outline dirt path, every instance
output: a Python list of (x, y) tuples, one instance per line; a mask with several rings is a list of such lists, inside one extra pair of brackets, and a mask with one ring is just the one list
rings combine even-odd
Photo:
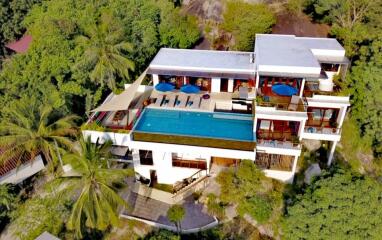
[(327, 37), (331, 27), (325, 24), (312, 23), (310, 19), (307, 15), (298, 16), (287, 12), (280, 12), (277, 16), (277, 21), (275, 25), (272, 30), (272, 34), (293, 34), (297, 36), (304, 37)]

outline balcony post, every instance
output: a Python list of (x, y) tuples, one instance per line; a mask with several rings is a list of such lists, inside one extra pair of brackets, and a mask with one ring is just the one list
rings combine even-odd
[(337, 124), (338, 122), (338, 128), (341, 128), (346, 114), (347, 108), (348, 107), (342, 107), (339, 112), (339, 118)]
[(298, 136), (300, 141), (302, 140), (303, 134), (305, 128), (306, 122), (305, 118), (304, 120), (300, 121), (299, 131), (298, 132)]
[(300, 156), (296, 155), (295, 154), (294, 158), (292, 170), (293, 176), (295, 174), (297, 166), (298, 158)]
[(301, 98), (303, 95), (305, 82), (305, 78), (303, 78), (302, 81), (300, 89), (299, 97)]
[(337, 143), (337, 141), (333, 141), (328, 157), (328, 160), (327, 165), (330, 166), (332, 162), (335, 150)]

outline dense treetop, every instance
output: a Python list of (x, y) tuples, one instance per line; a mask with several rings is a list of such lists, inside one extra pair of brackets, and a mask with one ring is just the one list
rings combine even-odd
[[(131, 43), (130, 51), (121, 50), (123, 55), (133, 61), (135, 68), (130, 73), (130, 81), (144, 69), (160, 47), (164, 46), (188, 48), (199, 38), (199, 32), (195, 19), (183, 15), (169, 2), (164, 0), (134, 1), (119, 0), (113, 1), (88, 1), (82, 0), (76, 1), (68, 0), (54, 1), (45, 1), (40, 5), (35, 5), (24, 21), (25, 28), (33, 37), (33, 41), (28, 53), (15, 55), (3, 63), (3, 70), (0, 74), (0, 103), (6, 107), (14, 98), (36, 96), (43, 101), (47, 98), (56, 97), (55, 107), (61, 107), (63, 111), (83, 113), (85, 109), (88, 110), (95, 106), (105, 93), (107, 87), (99, 84), (95, 81), (91, 81), (91, 74), (95, 65), (90, 61), (83, 61), (88, 57), (87, 50), (93, 46), (87, 45), (78, 40), (79, 36), (85, 36), (90, 37), (88, 30), (100, 24), (102, 16), (108, 14), (111, 19), (108, 32), (118, 28), (120, 39), (112, 44), (125, 43)], [(121, 87), (128, 79), (118, 71), (114, 76), (117, 87)]]
[(368, 177), (358, 175), (345, 170), (338, 169), (334, 173), (330, 172), (326, 172), (307, 189), (306, 192), (297, 196), (295, 201), (292, 205), (287, 207), (287, 211), (285, 219), (283, 223), (283, 233), (285, 239), (380, 239), (382, 228), (382, 208), (380, 207), (382, 203), (382, 188), (381, 184)]

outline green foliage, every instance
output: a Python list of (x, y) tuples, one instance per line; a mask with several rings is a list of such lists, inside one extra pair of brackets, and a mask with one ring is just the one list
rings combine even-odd
[(307, 189), (305, 193), (297, 196), (297, 200), (290, 206), (286, 209), (287, 213), (283, 223), (283, 233), (285, 239), (380, 239), (380, 234), (382, 231), (382, 208), (380, 207), (382, 202), (382, 186), (373, 179), (355, 174), (343, 169), (339, 169), (334, 172), (326, 172)]
[(15, 210), (18, 205), (18, 198), (16, 193), (14, 187), (9, 184), (0, 184), (0, 232), (9, 220), (10, 216), (11, 215), (13, 210)]
[(276, 20), (274, 15), (269, 7), (265, 4), (254, 4), (248, 3), (241, 1), (228, 1), (227, 3), (226, 10), (223, 15), (224, 20), (221, 26), (223, 30), (230, 32), (234, 36), (235, 44), (234, 49), (244, 51), (253, 51), (255, 39), (255, 35), (258, 33), (270, 33), (272, 25), (275, 24)]
[(256, 166), (251, 160), (243, 160), (237, 170), (232, 168), (226, 171), (223, 171), (218, 175), (217, 180), (221, 187), (221, 193), (220, 198), (222, 202), (238, 204), (238, 213), (242, 216), (246, 213), (250, 214), (255, 219), (259, 222), (264, 223), (269, 220), (273, 212), (280, 207), (282, 201), (282, 197), (277, 185), (273, 184), (272, 180), (265, 177), (264, 173), (259, 169)]
[(268, 197), (264, 196), (260, 196), (258, 195), (247, 199), (240, 204), (238, 208), (238, 211), (240, 215), (249, 214), (261, 224), (261, 223), (265, 223), (271, 216), (273, 210), (272, 207), (271, 201)]
[(286, 4), (286, 7), (288, 11), (294, 14), (301, 15), (305, 9), (307, 0), (288, 0)]
[[(17, 54), (3, 64), (0, 76), (0, 104), (6, 108), (18, 97), (29, 97), (34, 96), (38, 99), (46, 99), (53, 95), (59, 100), (55, 102), (54, 108), (59, 108), (62, 112), (79, 113), (93, 109), (109, 90), (103, 86), (98, 86), (97, 82), (108, 82), (112, 87), (114, 79), (117, 87), (128, 81), (132, 80), (142, 72), (161, 46), (165, 44), (174, 47), (190, 47), (196, 40), (197, 26), (193, 20), (181, 15), (179, 10), (165, 0), (132, 1), (120, 0), (91, 1), (83, 0), (74, 1), (70, 0), (51, 0), (34, 6), (22, 24), (33, 37), (32, 45), (26, 54)], [(128, 72), (134, 64), (136, 70)], [(128, 75), (132, 76), (129, 80), (125, 79)], [(168, 32), (168, 28), (177, 30)], [(106, 58), (106, 52), (111, 54)], [(102, 35), (95, 35), (96, 31)]]
[(4, 150), (0, 158), (0, 165), (11, 159), (18, 159), (29, 158), (34, 159), (38, 154), (42, 154), (46, 160), (54, 166), (57, 162), (57, 151), (63, 152), (72, 149), (73, 143), (70, 138), (76, 135), (77, 131), (74, 126), (75, 116), (71, 115), (60, 118), (56, 116), (51, 106), (47, 105), (35, 105), (36, 100), (32, 99), (22, 99), (9, 109), (5, 109), (4, 114), (5, 116), (0, 127), (0, 148)]
[(179, 240), (181, 239), (180, 236), (177, 235), (169, 231), (165, 230), (161, 230), (154, 232), (144, 238), (144, 240)]
[(92, 144), (89, 137), (88, 140), (80, 139), (81, 152), (64, 155), (64, 161), (72, 166), (73, 173), (63, 178), (66, 188), (75, 193), (81, 192), (75, 202), (67, 224), (68, 228), (75, 230), (77, 238), (82, 238), (82, 232), (85, 227), (103, 231), (111, 225), (116, 226), (119, 220), (119, 215), (118, 208), (122, 206), (127, 206), (127, 203), (118, 194), (115, 185), (122, 184), (125, 177), (132, 174), (131, 169), (108, 169), (107, 162), (109, 158), (111, 142), (107, 142), (102, 145)]
[(69, 214), (69, 202), (63, 198), (47, 197), (44, 198), (38, 197), (28, 200), (17, 208), (13, 215), (14, 234), (22, 240), (33, 240), (45, 231), (57, 236), (65, 227), (64, 221), (65, 222)]
[(224, 219), (225, 215), (225, 210), (223, 205), (219, 200), (216, 195), (215, 195), (211, 193), (207, 195), (207, 208), (209, 213), (219, 218), (220, 219)]
[(175, 204), (169, 208), (167, 213), (167, 217), (171, 222), (178, 223), (184, 218), (185, 213), (185, 209), (180, 205)]
[[(180, 14), (180, 10), (177, 8), (171, 12), (169, 11), (170, 7), (166, 6), (167, 7), (162, 8), (161, 21), (159, 29), (160, 34), (161, 38), (161, 44), (167, 47), (190, 48), (200, 37), (200, 33), (198, 29), (197, 20), (195, 17)], [(168, 2), (163, 5), (167, 5), (171, 3)]]
[(115, 81), (117, 77), (124, 79), (129, 79), (129, 70), (134, 70), (134, 63), (126, 57), (126, 53), (131, 52), (132, 50), (132, 45), (124, 40), (124, 35), (123, 28), (109, 12), (102, 12), (100, 23), (92, 25), (84, 29), (85, 34), (77, 37), (76, 41), (82, 45), (85, 50), (84, 54), (83, 63), (79, 63), (86, 66), (84, 67), (93, 69), (90, 74), (90, 79), (102, 85), (106, 83), (109, 88), (115, 91), (117, 87)]

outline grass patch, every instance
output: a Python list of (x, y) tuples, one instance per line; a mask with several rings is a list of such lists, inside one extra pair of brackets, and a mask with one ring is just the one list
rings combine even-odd
[(157, 183), (155, 184), (154, 184), (153, 188), (163, 191), (171, 193), (173, 193), (173, 186), (168, 184), (161, 184)]
[(369, 171), (373, 171), (379, 169), (379, 172), (381, 167), (377, 165), (375, 161), (371, 161), (370, 163), (362, 161), (360, 158), (360, 154), (364, 154), (367, 155), (372, 156), (372, 150), (370, 145), (370, 141), (360, 136), (359, 128), (355, 122), (351, 119), (346, 119), (343, 124), (342, 131), (342, 135), (340, 143), (342, 143), (337, 147), (338, 151), (342, 156), (344, 161), (345, 161), (350, 165), (353, 170), (360, 171), (364, 170)]

